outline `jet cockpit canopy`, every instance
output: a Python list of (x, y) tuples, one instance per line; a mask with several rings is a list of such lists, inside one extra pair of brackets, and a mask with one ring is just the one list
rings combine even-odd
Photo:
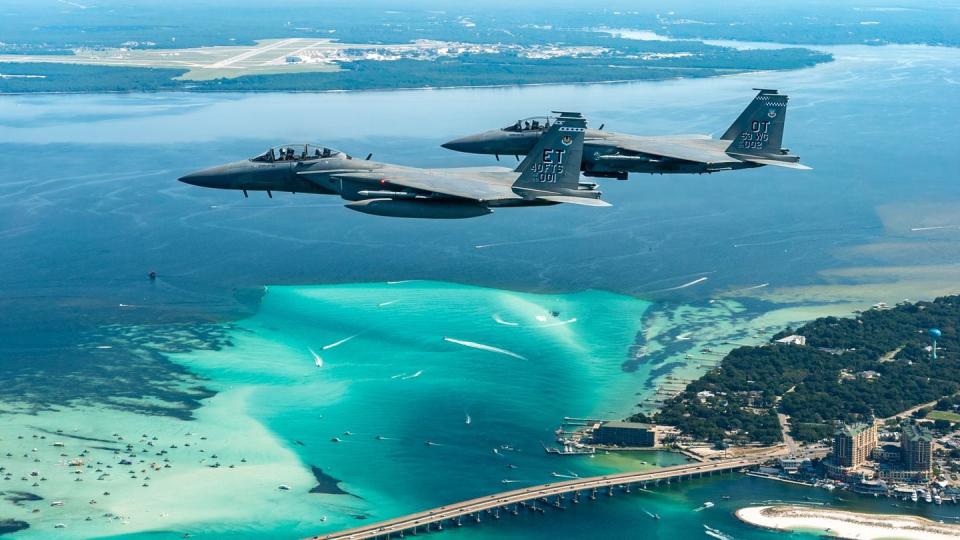
[(348, 157), (340, 151), (319, 145), (298, 143), (282, 145), (272, 148), (261, 154), (250, 159), (250, 161), (257, 162), (265, 162), (269, 163), (291, 161), (308, 161), (334, 157)]
[(515, 132), (543, 131), (552, 124), (554, 119), (550, 117), (531, 117), (525, 119), (517, 120), (514, 124), (504, 127), (502, 131)]

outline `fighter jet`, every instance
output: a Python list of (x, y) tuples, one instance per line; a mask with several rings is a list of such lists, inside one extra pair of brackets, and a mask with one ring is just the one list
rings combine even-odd
[(592, 206), (611, 206), (602, 200), (596, 183), (580, 183), (580, 166), (586, 122), (579, 113), (559, 112), (556, 120), (531, 143), (527, 156), (515, 170), (499, 167), (424, 169), (377, 162), (366, 159), (357, 159), (333, 149), (307, 144), (279, 146), (253, 158), (191, 173), (178, 180), (201, 187), (240, 190), (247, 196), (249, 191), (266, 191), (271, 198), (274, 191), (338, 195), (348, 202), (346, 208), (368, 214), (393, 217), (451, 219), (476, 217), (491, 213), (493, 208), (550, 205), (564, 203)]
[[(629, 173), (709, 173), (770, 165), (798, 169), (810, 169), (799, 163), (799, 158), (781, 147), (788, 97), (771, 89), (755, 89), (759, 91), (754, 99), (719, 139), (704, 135), (638, 136), (606, 131), (590, 129), (586, 131), (584, 154), (581, 167), (585, 176), (611, 178), (626, 180)], [(443, 144), (443, 148), (470, 153), (499, 155), (522, 155), (527, 153), (544, 130), (548, 130), (555, 120), (549, 117), (522, 119), (506, 127), (456, 139)]]

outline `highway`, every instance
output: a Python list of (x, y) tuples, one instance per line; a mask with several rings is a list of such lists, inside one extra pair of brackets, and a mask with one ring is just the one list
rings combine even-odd
[(610, 495), (615, 486), (639, 484), (739, 470), (760, 464), (770, 458), (764, 457), (730, 459), (716, 462), (690, 464), (637, 472), (613, 474), (604, 476), (581, 478), (508, 491), (456, 503), (339, 532), (312, 537), (316, 540), (354, 540), (387, 538), (394, 534), (401, 536), (422, 528), (426, 530), (435, 525), (440, 529), (445, 521), (455, 524), (465, 517), (479, 522), (482, 513), (489, 511), (508, 511), (512, 505), (516, 511), (518, 505), (552, 497), (557, 499), (554, 504), (560, 504), (560, 496), (573, 493), (577, 497), (585, 491), (595, 494), (595, 490), (607, 489)]

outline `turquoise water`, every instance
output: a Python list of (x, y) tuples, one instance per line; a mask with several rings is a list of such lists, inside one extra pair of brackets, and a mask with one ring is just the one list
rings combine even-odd
[[(328, 520), (322, 527), (316, 514), (312, 527), (296, 526), (296, 532), (316, 532), (349, 525), (356, 515), (379, 519), (496, 491), (555, 479), (550, 473), (584, 475), (642, 465), (616, 456), (593, 459), (546, 457), (540, 443), (551, 443), (562, 416), (619, 418), (632, 410), (647, 372), (623, 373), (620, 366), (639, 329), (648, 302), (596, 290), (567, 295), (537, 295), (426, 281), (410, 281), (401, 283), (303, 287), (269, 287), (256, 316), (239, 322), (231, 333), (234, 347), (175, 356), (175, 360), (210, 380), (212, 388), (254, 387), (247, 410), (295, 450), (303, 461), (342, 481), (341, 488), (360, 499), (334, 495), (326, 512)], [(663, 463), (683, 462), (675, 456), (654, 454), (643, 459)], [(311, 350), (324, 359), (319, 369)], [(445, 337), (476, 346), (447, 341)]]

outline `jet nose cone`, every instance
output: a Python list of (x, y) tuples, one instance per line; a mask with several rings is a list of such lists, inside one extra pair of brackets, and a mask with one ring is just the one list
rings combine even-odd
[(441, 146), (446, 149), (462, 152), (481, 152), (481, 147), (485, 141), (483, 137), (479, 135), (472, 135), (455, 139), (442, 144)]
[(178, 181), (188, 184), (203, 187), (204, 176), (198, 172), (194, 172), (183, 176), (178, 178)]
[(217, 188), (225, 187), (226, 181), (226, 171), (224, 166), (219, 166), (192, 172), (177, 179), (181, 182), (200, 187)]

